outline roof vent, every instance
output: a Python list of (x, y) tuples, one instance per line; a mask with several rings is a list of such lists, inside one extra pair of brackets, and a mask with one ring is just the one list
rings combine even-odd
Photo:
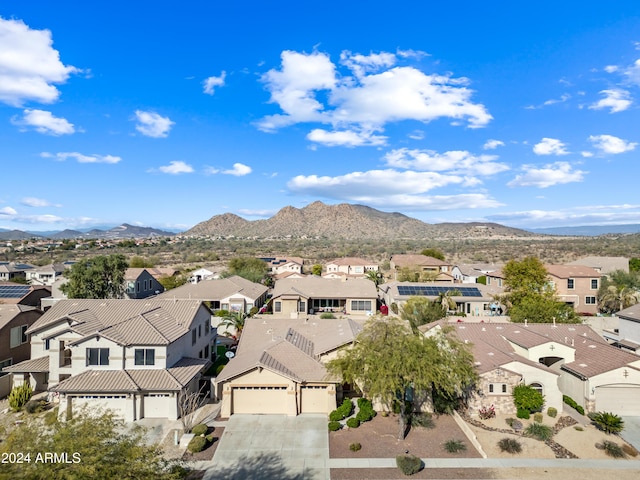
[(488, 355), (490, 356), (494, 356), (494, 353), (493, 352), (489, 352)]
[(595, 349), (596, 347), (596, 345), (590, 345), (587, 347)]
[(587, 367), (587, 364), (582, 363), (578, 365), (581, 367)]

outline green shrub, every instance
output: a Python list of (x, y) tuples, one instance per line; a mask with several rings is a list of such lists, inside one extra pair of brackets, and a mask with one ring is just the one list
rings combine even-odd
[(332, 319), (336, 318), (333, 313), (329, 312), (323, 312), (320, 316), (321, 319)]
[(44, 424), (47, 426), (51, 426), (57, 422), (58, 420), (58, 407), (57, 407), (52, 410), (47, 412), (44, 416)]
[(444, 447), (445, 450), (450, 453), (456, 453), (461, 452), (466, 450), (466, 446), (462, 441), (458, 440), (448, 440), (450, 441), (445, 442)]
[(191, 453), (195, 453), (200, 452), (205, 449), (207, 445), (207, 439), (201, 436), (196, 436), (192, 438), (192, 439), (189, 443), (187, 447), (187, 448)]
[(356, 442), (357, 443), (351, 443), (349, 447), (351, 451), (355, 452), (361, 450), (362, 447), (360, 443)]
[(394, 302), (390, 304), (390, 308), (391, 310), (394, 314), (398, 314), (399, 309), (397, 303)]
[(618, 434), (623, 430), (624, 426), (624, 422), (621, 417), (612, 413), (608, 412), (597, 412), (589, 414), (589, 418), (594, 424), (597, 428), (608, 434)]
[(530, 418), (530, 414), (529, 410), (525, 409), (519, 409), (521, 408), (517, 409), (517, 415), (516, 413), (517, 418), (524, 419), (528, 419)]
[(574, 426), (574, 429), (578, 431), (584, 431), (584, 428), (581, 426)]
[(376, 416), (376, 412), (373, 409), (371, 401), (365, 398), (358, 398), (357, 403), (359, 410), (355, 417), (362, 423), (369, 421)]
[(31, 399), (24, 405), (24, 409), (30, 414), (40, 413), (46, 409), (48, 405), (47, 401), (42, 399), (40, 400)]
[(577, 405), (576, 408), (575, 408), (578, 413), (582, 415), (585, 415), (585, 411), (583, 407), (581, 405)]
[(565, 403), (576, 410), (576, 411), (582, 415), (584, 415), (584, 408), (580, 405), (576, 404), (578, 403), (570, 397), (566, 395), (563, 395), (563, 402)]
[(347, 419), (346, 425), (350, 428), (358, 428), (360, 424), (360, 421), (356, 418), (352, 418), (354, 417)]
[(524, 431), (525, 435), (536, 439), (542, 441), (546, 441), (550, 439), (553, 435), (553, 431), (551, 427), (547, 425), (540, 423), (534, 422), (527, 426)]
[(213, 432), (210, 434), (205, 436), (205, 438), (209, 444), (212, 444), (215, 440), (214, 434)]
[(30, 399), (33, 393), (33, 391), (29, 383), (26, 382), (21, 385), (13, 388), (10, 393), (8, 399), (10, 408), (15, 411), (19, 411)]
[(637, 449), (636, 449), (632, 446), (627, 444), (623, 444), (622, 447), (623, 452), (628, 455), (632, 457), (637, 457), (639, 453)]
[(602, 443), (595, 443), (596, 448), (603, 450), (608, 455), (614, 458), (625, 458), (626, 455), (622, 447), (616, 443), (605, 439)]
[(255, 306), (254, 306), (250, 309), (249, 314), (249, 316), (252, 317), (256, 315), (259, 311), (259, 308)]
[(194, 435), (198, 436), (206, 434), (208, 430), (208, 426), (205, 424), (198, 424), (193, 427), (191, 431)]
[(505, 419), (506, 424), (510, 427), (512, 427), (514, 422), (517, 420), (513, 419), (515, 418), (509, 417)]
[(530, 386), (522, 384), (513, 388), (513, 391), (512, 395), (514, 399), (514, 403), (517, 409), (527, 410), (530, 412), (540, 411), (544, 404), (544, 396), (537, 390)]
[(416, 426), (431, 429), (435, 428), (435, 424), (433, 418), (431, 414), (427, 412), (417, 413), (412, 415), (410, 421), (412, 426)]
[(342, 412), (337, 409), (329, 413), (329, 420), (333, 422), (334, 421), (339, 421), (343, 419)]
[(535, 412), (533, 416), (534, 422), (538, 423), (542, 423), (543, 421), (543, 414), (540, 412)]
[(556, 408), (552, 407), (549, 407), (547, 410), (547, 415), (552, 418), (554, 418), (556, 417), (558, 412)]
[(329, 431), (336, 431), (340, 429), (342, 425), (341, 424), (339, 421), (331, 421), (328, 423), (328, 427)]
[(522, 446), (520, 442), (515, 439), (506, 437), (498, 441), (498, 446), (502, 452), (512, 453), (510, 454), (520, 453), (522, 450)]
[(396, 463), (397, 467), (401, 470), (404, 475), (412, 475), (418, 472), (422, 469), (422, 462), (420, 458), (412, 454), (404, 454), (396, 456)]
[(216, 376), (220, 374), (223, 369), (224, 369), (226, 365), (222, 364), (216, 367)]

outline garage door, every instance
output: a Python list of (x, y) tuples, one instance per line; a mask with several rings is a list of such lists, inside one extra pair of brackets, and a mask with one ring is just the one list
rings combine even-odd
[(150, 393), (144, 395), (143, 417), (148, 418), (167, 418), (172, 409), (170, 408), (171, 396), (167, 393)]
[(596, 388), (596, 410), (610, 412), (619, 415), (640, 416), (640, 386), (618, 385), (609, 385)]
[(78, 396), (72, 396), (71, 404), (74, 413), (80, 411), (85, 405), (90, 411), (94, 411), (99, 408), (112, 410), (115, 414), (115, 415), (123, 418), (127, 421), (133, 420), (132, 416), (133, 412), (133, 408), (131, 400), (127, 399), (125, 395), (80, 395)]
[(232, 413), (239, 414), (287, 414), (287, 391), (286, 387), (234, 387), (232, 391), (232, 398), (233, 404)]
[(301, 413), (329, 413), (327, 410), (328, 401), (327, 386), (301, 386)]

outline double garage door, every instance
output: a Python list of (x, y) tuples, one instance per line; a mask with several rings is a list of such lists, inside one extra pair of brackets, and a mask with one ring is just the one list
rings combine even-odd
[(596, 403), (596, 411), (601, 411), (610, 412), (618, 415), (635, 416), (640, 416), (640, 386), (618, 385), (609, 385), (607, 386), (597, 387), (595, 391)]
[[(290, 414), (289, 406), (292, 401), (291, 395), (287, 394), (287, 388), (283, 386), (262, 386), (258, 387), (234, 387), (232, 391), (232, 400), (233, 404), (232, 413), (239, 414)], [(299, 413), (327, 413), (327, 407), (328, 403), (326, 386), (302, 386), (300, 390), (301, 402), (301, 409)]]

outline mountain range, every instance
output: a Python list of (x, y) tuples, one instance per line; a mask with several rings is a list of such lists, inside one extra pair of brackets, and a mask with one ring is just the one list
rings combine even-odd
[(139, 238), (146, 238), (158, 236), (172, 236), (176, 233), (148, 227), (133, 226), (125, 223), (121, 225), (105, 230), (95, 228), (90, 230), (81, 231), (77, 230), (65, 230), (57, 232), (26, 232), (18, 230), (12, 230), (0, 229), (0, 240), (10, 241), (11, 240), (24, 240), (34, 238), (45, 238), (53, 240), (72, 239), (77, 239), (81, 238), (88, 239), (116, 239)]

